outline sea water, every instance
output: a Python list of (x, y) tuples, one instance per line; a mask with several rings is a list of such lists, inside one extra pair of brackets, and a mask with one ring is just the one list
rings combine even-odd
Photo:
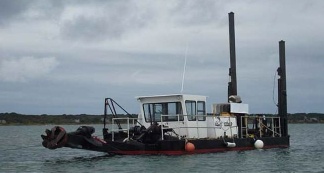
[[(291, 147), (284, 149), (274, 149), (243, 151), (236, 151), (205, 154), (199, 154), (176, 156), (156, 156), (152, 155), (136, 156), (110, 156), (104, 153), (83, 150), (64, 148), (53, 150), (45, 149), (41, 144), (42, 140), (40, 136), (46, 128), (50, 129), (53, 125), (35, 126), (0, 126), (0, 172), (69, 172), (73, 173), (92, 172), (130, 172), (134, 173), (151, 172), (174, 172), (178, 173), (183, 172), (259, 172), (324, 172), (324, 124), (289, 124), (289, 133), (291, 136)], [(64, 128), (68, 131), (74, 131), (79, 127), (74, 125), (65, 125)], [(102, 125), (95, 125), (96, 130), (95, 135), (102, 137), (101, 131)]]

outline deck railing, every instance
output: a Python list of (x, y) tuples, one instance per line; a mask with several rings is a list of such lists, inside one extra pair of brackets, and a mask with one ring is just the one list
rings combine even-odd
[(241, 119), (241, 124), (242, 122), (241, 129), (241, 135), (243, 138), (246, 137), (251, 137), (251, 135), (256, 135), (259, 137), (271, 136), (274, 137), (276, 136), (280, 137), (282, 136), (280, 122), (280, 117), (275, 117), (257, 116), (242, 116)]
[[(128, 134), (127, 138), (129, 139), (129, 133), (130, 135), (129, 131), (131, 126), (130, 125), (130, 121), (131, 123), (133, 128), (135, 125), (135, 121), (136, 123), (137, 118), (131, 118), (127, 117), (125, 118), (112, 118), (112, 131), (111, 129), (112, 135), (112, 141), (114, 141), (114, 133), (122, 131), (125, 132), (127, 132), (127, 136)], [(127, 124), (127, 128), (115, 128), (115, 123), (114, 125), (115, 120), (126, 120)]]
[[(216, 117), (228, 117), (228, 122), (231, 122), (231, 118), (237, 118), (234, 116), (226, 116), (204, 115), (182, 115), (179, 114), (175, 115), (161, 115), (161, 121), (159, 122), (161, 126), (161, 137), (164, 141), (164, 135), (165, 131), (167, 131), (171, 129), (178, 138), (187, 138), (181, 135), (182, 129), (193, 129), (193, 128), (197, 129), (197, 134), (199, 139), (199, 129), (214, 129), (216, 134), (216, 130), (221, 129), (217, 126), (207, 126), (207, 121), (205, 126), (199, 126), (199, 122), (205, 122), (201, 119), (205, 119)], [(276, 137), (276, 136), (280, 137), (282, 136), (280, 124), (280, 117), (271, 117), (249, 116), (241, 116), (241, 137), (244, 138), (252, 137), (256, 136), (260, 137), (264, 137), (269, 136)], [(131, 137), (129, 132), (130, 128), (135, 126), (138, 118), (126, 118), (112, 118), (112, 141), (114, 141), (115, 133), (122, 131), (127, 133), (127, 138)], [(238, 136), (238, 134), (232, 131), (238, 132), (238, 125), (226, 124), (227, 129), (222, 128), (223, 131), (225, 132), (229, 130), (229, 136), (233, 138)], [(126, 121), (124, 128), (118, 128), (114, 125), (115, 120), (122, 120)], [(196, 122), (196, 125), (189, 124), (191, 126), (186, 125), (182, 126), (180, 125), (185, 123), (185, 121), (190, 122)], [(169, 118), (166, 117), (173, 117), (177, 117), (175, 121), (162, 121)], [(195, 120), (191, 121), (184, 120), (187, 116), (195, 117)], [(180, 123), (177, 127), (176, 123)]]

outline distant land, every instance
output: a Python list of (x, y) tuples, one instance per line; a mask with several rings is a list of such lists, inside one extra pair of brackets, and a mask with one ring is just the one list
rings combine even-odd
[[(74, 115), (65, 115), (67, 114), (59, 115), (49, 115), (45, 114), (39, 115), (30, 115), (20, 114), (12, 112), (13, 113), (0, 113), (0, 125), (40, 125), (51, 124), (55, 125), (70, 124), (102, 124), (104, 115), (90, 115), (86, 114)], [(320, 113), (295, 113), (293, 114), (288, 114), (288, 123), (324, 123), (324, 114)], [(111, 115), (105, 122), (111, 122)], [(275, 115), (269, 114), (263, 114), (270, 117)], [(137, 114), (130, 115), (135, 118), (137, 117)], [(126, 115), (118, 115), (118, 117), (126, 117)]]

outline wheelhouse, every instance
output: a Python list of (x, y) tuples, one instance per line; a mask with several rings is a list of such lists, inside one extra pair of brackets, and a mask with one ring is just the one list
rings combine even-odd
[(146, 96), (138, 97), (137, 99), (140, 103), (140, 113), (138, 116), (138, 122), (148, 128), (152, 123), (157, 123), (161, 124), (165, 128), (173, 128), (180, 137), (192, 137), (190, 138), (206, 137), (207, 133), (206, 129), (196, 128), (190, 128), (193, 127), (202, 127), (207, 125), (206, 120), (206, 96), (196, 95), (177, 94), (173, 95), (166, 95)]
[[(179, 94), (177, 95), (167, 95), (147, 96), (137, 97), (137, 99), (140, 103), (140, 113), (138, 117), (138, 121), (142, 124), (149, 125), (154, 122), (162, 122), (185, 121), (195, 121), (197, 116), (195, 115), (206, 115), (206, 96), (196, 95), (191, 95)], [(200, 121), (204, 121), (207, 119), (203, 116), (202, 117), (197, 119)]]

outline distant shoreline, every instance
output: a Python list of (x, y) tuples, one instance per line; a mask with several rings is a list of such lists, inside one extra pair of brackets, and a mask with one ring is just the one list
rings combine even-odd
[[(75, 115), (65, 115), (67, 114), (59, 115), (49, 115), (45, 114), (39, 115), (27, 115), (15, 113), (0, 113), (0, 126), (7, 126), (11, 125), (15, 126), (24, 125), (75, 125), (88, 124), (90, 125), (103, 124), (104, 119), (104, 115), (89, 115), (85, 114)], [(288, 120), (289, 124), (311, 124), (324, 123), (324, 114), (318, 113), (296, 113), (292, 114), (288, 114)], [(111, 116), (108, 116), (105, 123), (110, 124), (111, 122)], [(138, 114), (132, 114), (131, 117), (136, 118)], [(277, 116), (270, 114), (263, 114), (266, 116)], [(128, 117), (125, 115), (118, 115), (118, 117)]]

